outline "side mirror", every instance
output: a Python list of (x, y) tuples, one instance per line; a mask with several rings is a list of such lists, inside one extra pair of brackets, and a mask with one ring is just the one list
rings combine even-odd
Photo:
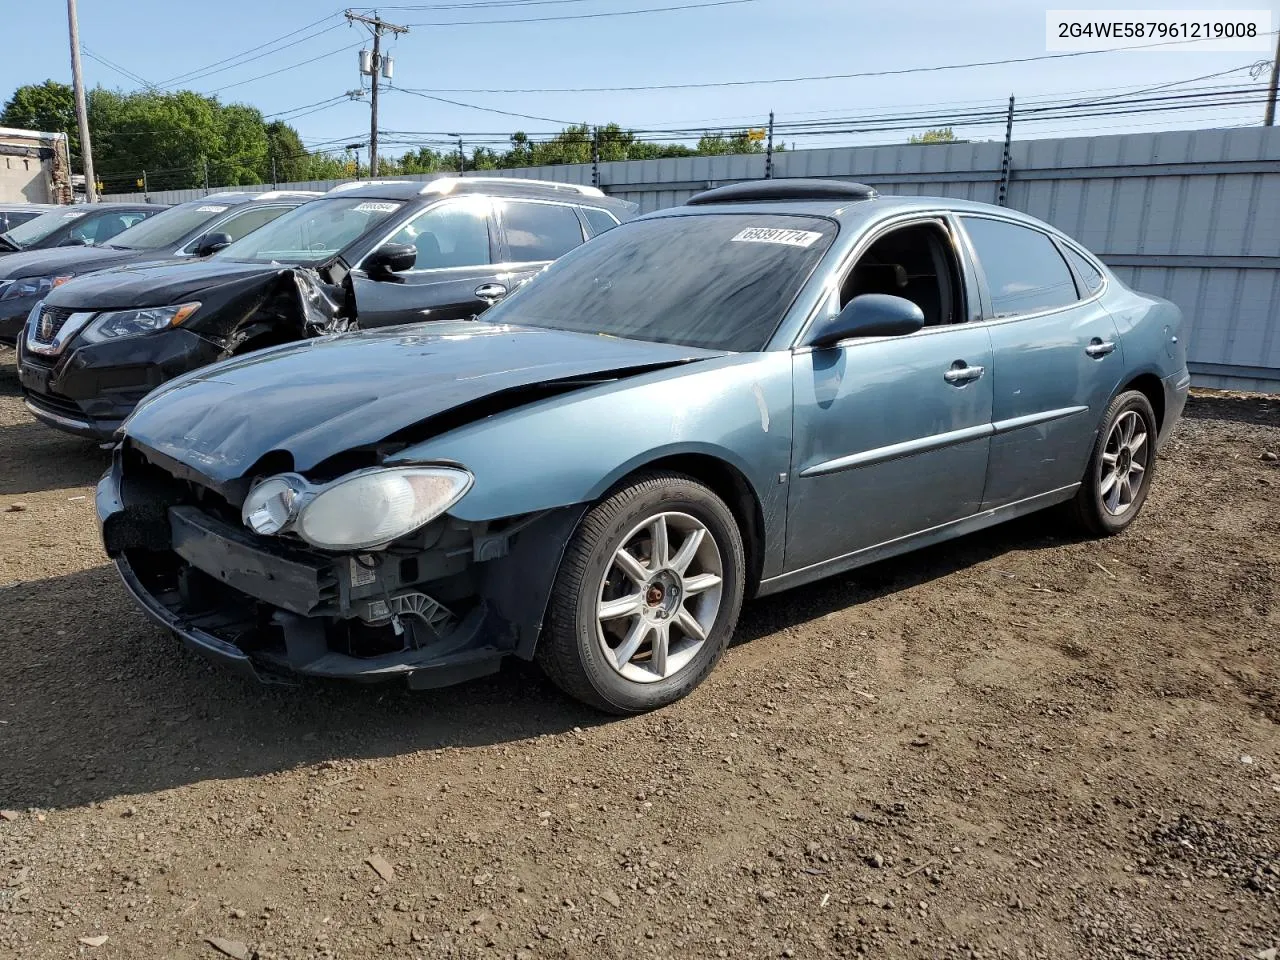
[(79, 247), (83, 246), (85, 247), (93, 245), (93, 241), (86, 236), (70, 236), (60, 244), (60, 246)]
[(411, 269), (416, 264), (417, 248), (411, 244), (388, 243), (378, 248), (365, 259), (364, 266), (368, 274), (375, 279)]
[(225, 232), (218, 232), (204, 235), (197, 241), (194, 253), (195, 257), (204, 257), (209, 256), (228, 246), (233, 242), (233, 238)]
[(809, 338), (809, 344), (816, 347), (831, 346), (843, 340), (861, 337), (902, 336), (914, 333), (925, 325), (922, 309), (912, 301), (892, 295), (872, 293), (854, 297), (839, 314), (817, 323)]

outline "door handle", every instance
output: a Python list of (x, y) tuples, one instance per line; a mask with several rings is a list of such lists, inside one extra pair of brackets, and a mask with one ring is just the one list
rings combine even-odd
[(493, 303), (507, 295), (509, 289), (501, 283), (486, 283), (477, 287), (474, 292), (477, 298)]
[(1099, 358), (1114, 352), (1117, 344), (1113, 341), (1105, 341), (1095, 337), (1090, 342), (1084, 349), (1088, 356), (1095, 358)]
[(985, 372), (985, 366), (970, 366), (961, 361), (957, 361), (954, 365), (944, 373), (944, 379), (949, 383), (955, 385), (962, 385), (979, 379)]

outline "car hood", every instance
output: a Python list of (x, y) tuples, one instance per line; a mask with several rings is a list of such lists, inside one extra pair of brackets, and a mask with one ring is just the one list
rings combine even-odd
[[(290, 267), (268, 264), (212, 259), (201, 260), (170, 260), (102, 271), (51, 291), (46, 303), (53, 308), (107, 310), (167, 305), (200, 298), (201, 292), (211, 288), (277, 274)], [(9, 258), (2, 262), (7, 266)]]
[(440, 431), (548, 395), (548, 389), (566, 389), (723, 354), (682, 346), (474, 321), (424, 323), (301, 342), (232, 359), (188, 374), (150, 394), (123, 427), (130, 441), (160, 453), (220, 485), (240, 478), (264, 456), (277, 450), (291, 456), (295, 470), (307, 471), (335, 454), (378, 442), (438, 417)]
[(29, 277), (57, 275), (67, 273), (75, 275), (85, 272), (99, 270), (135, 261), (145, 256), (154, 259), (157, 254), (153, 251), (137, 251), (105, 247), (76, 247), (64, 248), (40, 249), (9, 253), (0, 260), (0, 281)]

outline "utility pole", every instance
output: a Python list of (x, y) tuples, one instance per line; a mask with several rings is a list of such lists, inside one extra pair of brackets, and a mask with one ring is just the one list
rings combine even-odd
[(599, 170), (600, 156), (600, 134), (598, 125), (593, 131), (592, 154), (592, 186), (599, 188), (600, 182), (600, 174)]
[(76, 0), (68, 0), (68, 16), (73, 86), (85, 182), (85, 196), (88, 203), (97, 202), (96, 180), (93, 166), (87, 110), (82, 74)]
[(774, 127), (774, 112), (770, 110), (769, 119), (766, 151), (765, 174), (765, 179), (773, 179), (773, 149)]
[(465, 173), (465, 157), (462, 137), (458, 137), (459, 174)]
[(369, 74), (371, 82), (371, 117), (370, 140), (370, 177), (376, 177), (378, 161), (378, 120), (379, 72), (388, 80), (392, 77), (390, 58), (384, 59), (381, 53), (381, 39), (384, 33), (389, 31), (394, 34), (403, 34), (409, 32), (408, 27), (390, 23), (375, 15), (371, 17), (348, 10), (344, 13), (348, 21), (362, 23), (370, 28), (373, 36), (373, 47), (372, 54), (366, 70), (365, 58), (362, 50), (361, 65), (361, 72)]
[(204, 188), (206, 195), (208, 194), (210, 188), (209, 183), (209, 178), (207, 157), (203, 156), (202, 157)]
[(1002, 160), (1001, 178), (998, 185), (997, 196), (997, 204), (1001, 206), (1007, 205), (1008, 188), (1011, 174), (1011, 145), (1015, 103), (1015, 97), (1011, 94), (1009, 100), (1006, 128)]
[(1267, 126), (1275, 126), (1278, 86), (1280, 86), (1280, 34), (1278, 32), (1276, 50), (1271, 65), (1270, 83), (1264, 123)]

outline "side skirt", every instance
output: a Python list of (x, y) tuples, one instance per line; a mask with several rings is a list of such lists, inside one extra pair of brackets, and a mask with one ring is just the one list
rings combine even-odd
[(756, 596), (763, 596), (812, 582), (840, 573), (993, 526), (1002, 522), (1046, 508), (1070, 499), (1081, 485), (1076, 483), (1044, 493), (882, 543), (761, 581)]

